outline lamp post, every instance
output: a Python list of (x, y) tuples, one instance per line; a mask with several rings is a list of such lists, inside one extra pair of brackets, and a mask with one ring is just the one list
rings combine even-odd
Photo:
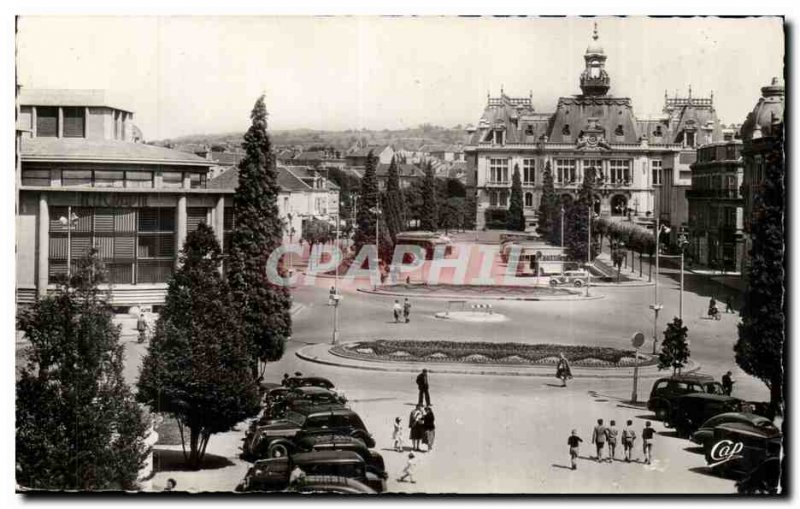
[(689, 243), (685, 233), (682, 233), (679, 238), (680, 258), (680, 286), (679, 293), (679, 317), (682, 322), (683, 304), (684, 278), (685, 248)]
[(589, 297), (590, 278), (591, 277), (589, 268), (591, 263), (592, 243), (592, 234), (591, 236), (592, 227), (591, 223), (593, 219), (593, 212), (591, 202), (588, 208), (588, 228), (587, 251), (587, 258), (586, 269), (587, 275), (586, 292), (585, 297)]
[(67, 226), (67, 234), (68, 232), (67, 241), (67, 278), (69, 279), (71, 275), (71, 232), (73, 228), (77, 223), (79, 216), (73, 212), (71, 206), (68, 206), (68, 212), (66, 217), (62, 216), (59, 218), (59, 222), (63, 225)]
[(659, 297), (658, 293), (659, 283), (658, 279), (659, 275), (660, 240), (660, 235), (663, 229), (665, 233), (670, 232), (669, 228), (660, 226), (660, 218), (657, 213), (654, 233), (655, 239), (655, 274), (654, 278), (655, 282), (654, 287), (654, 303), (651, 307), (654, 311), (654, 323), (653, 346), (653, 354), (656, 354), (657, 350), (658, 326), (658, 312), (664, 307), (659, 302)]
[(338, 340), (338, 308), (341, 297), (338, 291), (338, 286), (339, 266), (340, 262), (339, 255), (340, 251), (339, 246), (339, 234), (340, 220), (337, 213), (336, 220), (336, 240), (334, 249), (335, 269), (335, 279), (333, 301), (333, 320), (332, 343), (334, 346)]

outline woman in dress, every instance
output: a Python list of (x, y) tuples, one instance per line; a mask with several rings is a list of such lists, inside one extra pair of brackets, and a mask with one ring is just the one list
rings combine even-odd
[(424, 424), (423, 419), (424, 417), (421, 405), (417, 405), (411, 413), (409, 418), (410, 438), (412, 444), (412, 448), (416, 451), (420, 451), (420, 442), (424, 436)]
[(425, 442), (428, 448), (427, 450), (431, 451), (433, 448), (435, 436), (435, 417), (432, 408), (427, 405), (423, 419), (423, 423), (425, 434)]

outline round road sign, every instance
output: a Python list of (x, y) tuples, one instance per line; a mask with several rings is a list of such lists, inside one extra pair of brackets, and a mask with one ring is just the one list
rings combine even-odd
[(643, 333), (642, 332), (638, 332), (633, 336), (632, 340), (632, 344), (635, 348), (639, 348), (643, 345), (645, 341), (645, 337)]

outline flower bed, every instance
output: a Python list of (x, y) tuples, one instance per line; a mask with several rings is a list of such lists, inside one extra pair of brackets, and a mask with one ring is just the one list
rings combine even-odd
[[(562, 352), (573, 366), (618, 368), (631, 367), (635, 364), (634, 351), (607, 347), (578, 345), (473, 342), (393, 340), (376, 340), (341, 344), (331, 348), (331, 353), (345, 357), (367, 360), (410, 361), (479, 364), (529, 365), (540, 365), (555, 366)], [(639, 366), (645, 366), (656, 364), (656, 357), (639, 353)]]

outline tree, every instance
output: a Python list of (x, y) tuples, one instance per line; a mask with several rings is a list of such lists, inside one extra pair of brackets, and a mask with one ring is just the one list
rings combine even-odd
[(672, 322), (667, 324), (667, 328), (664, 332), (664, 339), (662, 343), (662, 348), (658, 358), (658, 369), (673, 369), (673, 376), (680, 371), (686, 364), (690, 355), (689, 344), (687, 338), (688, 328), (684, 326), (681, 318), (675, 317)]
[[(279, 215), (277, 200), (280, 190), (277, 180), (277, 172), (267, 130), (267, 114), (263, 95), (256, 102), (251, 114), (251, 125), (244, 137), (243, 147), (247, 153), (239, 166), (238, 184), (233, 199), (234, 228), (227, 265), (227, 275), (244, 328), (244, 333), (252, 352), (254, 376), (258, 374), (258, 361), (273, 361), (282, 358), (287, 338), (291, 335), (291, 298), (288, 288), (274, 284), (267, 278), (267, 261), (272, 252), (281, 246), (284, 224)], [(278, 267), (279, 272), (283, 272), (283, 266)]]
[(16, 446), (17, 482), (26, 488), (56, 490), (137, 490), (136, 480), (148, 452), (144, 439), (148, 427), (142, 413), (123, 377), (124, 350), (119, 340), (119, 327), (113, 324), (113, 313), (108, 301), (108, 294), (99, 290), (97, 285), (105, 281), (105, 273), (94, 249), (88, 257), (78, 260), (77, 268), (69, 279), (60, 282), (55, 293), (37, 300), (29, 309), (19, 311), (18, 326), (30, 343), (25, 352), (26, 361), (16, 385)]
[(525, 231), (525, 224), (523, 194), (520, 174), (518, 165), (515, 164), (513, 173), (508, 216), (507, 221), (507, 226), (509, 230), (516, 231)]
[[(169, 281), (166, 299), (149, 350), (143, 361), (138, 386), (138, 399), (151, 407), (153, 411), (170, 414), (178, 421), (186, 461), (191, 468), (200, 468), (211, 435), (229, 430), (240, 421), (257, 413), (259, 409), (258, 387), (250, 376), (251, 354), (245, 333), (245, 326), (234, 311), (236, 303), (226, 281), (220, 273), (221, 251), (212, 229), (201, 223), (197, 230), (189, 233), (179, 258), (180, 266)], [(188, 430), (189, 454), (186, 453), (186, 437), (184, 430)]]
[(366, 160), (365, 171), (361, 183), (361, 188), (359, 194), (357, 213), (357, 222), (354, 237), (354, 242), (355, 252), (358, 253), (364, 245), (375, 244), (375, 237), (376, 233), (375, 228), (377, 217), (379, 195), (377, 178), (376, 173), (376, 159), (371, 149)]
[(555, 223), (561, 219), (557, 217), (560, 213), (557, 197), (555, 193), (554, 184), (550, 163), (549, 160), (545, 166), (543, 177), (543, 187), (542, 194), (537, 216), (537, 232), (542, 238), (549, 239), (552, 243), (553, 237), (553, 231), (561, 226)]
[(593, 168), (587, 168), (584, 173), (584, 179), (576, 201), (567, 207), (565, 222), (564, 244), (569, 258), (573, 260), (585, 260), (589, 264), (596, 256), (596, 246), (592, 243), (591, 255), (587, 258), (588, 253), (590, 214), (593, 215), (594, 183), (595, 177)]
[(388, 171), (385, 197), (384, 202), (384, 215), (387, 227), (393, 243), (396, 242), (396, 235), (404, 230), (405, 220), (405, 201), (400, 188), (399, 174), (395, 158), (393, 156)]
[(439, 209), (440, 212), (439, 225), (445, 229), (445, 234), (452, 230), (463, 228), (464, 220), (465, 201), (464, 198), (452, 197), (446, 200)]
[(437, 189), (436, 180), (432, 166), (428, 161), (425, 171), (425, 176), (423, 180), (423, 188), (422, 201), (424, 205), (421, 218), (420, 229), (428, 231), (436, 231), (438, 227), (438, 216)]
[(783, 138), (779, 137), (765, 157), (765, 178), (753, 201), (750, 260), (748, 279), (749, 283), (745, 290), (737, 341), (734, 348), (736, 362), (747, 373), (763, 381), (770, 391), (770, 404), (769, 413), (773, 416), (783, 414), (784, 391), (785, 313), (784, 219), (785, 207)]

